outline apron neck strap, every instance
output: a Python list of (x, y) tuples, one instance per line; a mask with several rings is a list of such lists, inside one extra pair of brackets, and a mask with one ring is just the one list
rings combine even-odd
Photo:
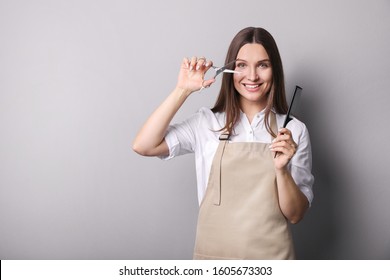
[[(276, 120), (276, 115), (275, 113), (271, 111), (270, 114), (270, 127), (273, 133), (276, 135), (278, 134), (278, 130)], [(276, 138), (274, 137), (272, 136), (272, 138)]]

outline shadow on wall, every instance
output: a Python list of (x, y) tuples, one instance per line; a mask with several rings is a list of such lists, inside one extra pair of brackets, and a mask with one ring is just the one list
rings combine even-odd
[(297, 259), (312, 259), (316, 260), (331, 259), (337, 259), (337, 245), (342, 234), (340, 225), (341, 221), (338, 215), (338, 209), (342, 209), (342, 202), (337, 190), (343, 184), (341, 171), (335, 166), (336, 156), (326, 151), (333, 150), (328, 146), (330, 142), (326, 136), (329, 132), (324, 123), (321, 123), (323, 118), (314, 118), (310, 116), (318, 116), (324, 108), (321, 108), (319, 98), (320, 95), (312, 85), (305, 85), (305, 93), (301, 100), (301, 106), (302, 114), (300, 117), (308, 127), (311, 139), (313, 158), (313, 173), (315, 177), (314, 188), (314, 200), (304, 219), (298, 225), (292, 225), (292, 229), (295, 242)]

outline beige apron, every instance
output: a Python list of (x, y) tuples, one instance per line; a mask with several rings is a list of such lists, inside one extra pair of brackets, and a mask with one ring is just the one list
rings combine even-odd
[[(294, 249), (289, 226), (279, 207), (275, 173), (272, 155), (269, 149), (269, 143), (247, 142), (229, 143), (227, 135), (221, 135), (220, 142), (213, 160), (208, 185), (205, 196), (200, 206), (194, 254), (194, 259), (294, 259)], [(276, 131), (275, 114), (271, 113), (271, 128)]]

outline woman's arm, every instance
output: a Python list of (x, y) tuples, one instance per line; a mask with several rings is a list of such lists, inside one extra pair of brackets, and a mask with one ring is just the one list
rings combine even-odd
[(290, 172), (287, 168), (287, 165), (296, 152), (297, 146), (292, 138), (291, 131), (285, 128), (284, 128), (279, 131), (278, 135), (270, 146), (271, 151), (277, 152), (274, 162), (276, 174), (279, 202), (281, 210), (284, 215), (291, 223), (296, 224), (304, 217), (305, 213), (309, 206), (309, 201), (296, 184)]
[(282, 169), (280, 170), (276, 170), (276, 176), (280, 208), (285, 217), (293, 224), (297, 223), (304, 217), (305, 213), (309, 206), (309, 203), (307, 198), (302, 192), (296, 184), (293, 179), (290, 173), (287, 169)]
[(204, 76), (207, 71), (212, 65), (211, 61), (206, 62), (205, 58), (199, 58), (193, 57), (190, 62), (186, 57), (182, 62), (176, 87), (172, 92), (152, 114), (139, 131), (133, 143), (133, 150), (139, 154), (145, 156), (164, 156), (169, 154), (169, 149), (164, 139), (166, 131), (172, 119), (185, 101), (193, 92), (197, 91), (203, 87), (208, 87), (216, 80), (212, 79), (204, 81)]
[(145, 156), (163, 156), (168, 155), (169, 152), (168, 147), (164, 139), (165, 133), (173, 117), (185, 101), (188, 96), (191, 93), (187, 90), (179, 88), (175, 88), (173, 91), (155, 111), (151, 115), (140, 130), (137, 135), (133, 143), (133, 150), (139, 154)]

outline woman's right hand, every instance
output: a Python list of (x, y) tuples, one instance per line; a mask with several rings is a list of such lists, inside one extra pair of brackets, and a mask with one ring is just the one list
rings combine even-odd
[(145, 156), (165, 156), (169, 154), (169, 147), (165, 140), (165, 136), (169, 125), (173, 118), (188, 96), (193, 92), (209, 86), (216, 80), (213, 79), (204, 80), (205, 73), (209, 70), (212, 65), (212, 61), (208, 61), (204, 58), (198, 58), (194, 57), (190, 60), (186, 58), (182, 62), (176, 88), (172, 92), (149, 117), (138, 133), (133, 143), (133, 150), (138, 153)]
[(201, 89), (209, 87), (212, 83), (216, 82), (214, 78), (204, 80), (205, 74), (211, 67), (214, 63), (212, 61), (208, 61), (203, 57), (193, 57), (190, 59), (184, 58), (181, 65), (179, 74), (178, 78), (177, 87), (187, 91), (190, 93), (201, 90)]

